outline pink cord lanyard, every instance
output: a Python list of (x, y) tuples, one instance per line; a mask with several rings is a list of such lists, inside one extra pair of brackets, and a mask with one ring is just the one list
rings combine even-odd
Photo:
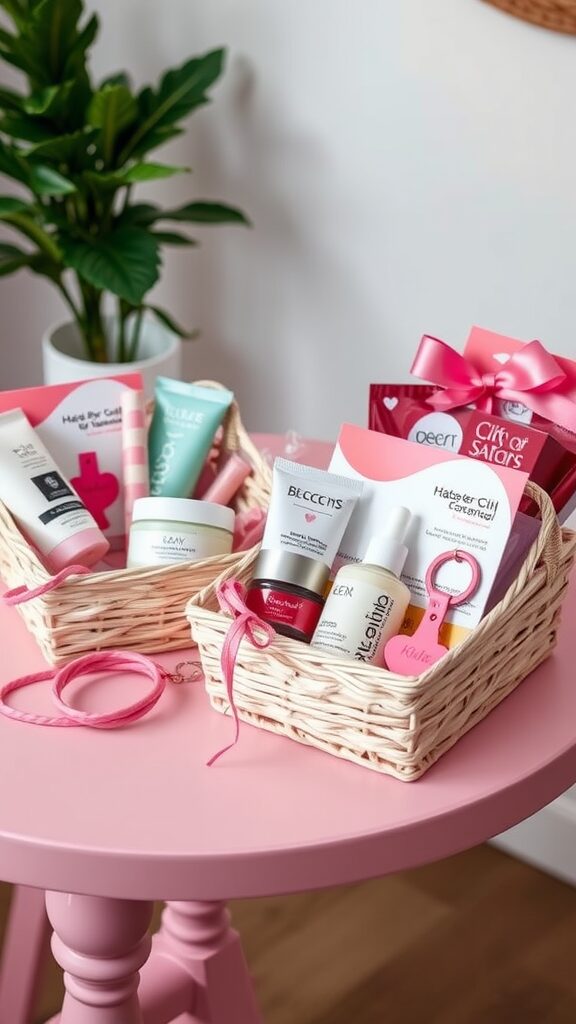
[[(443, 552), (434, 559), (428, 568), (425, 579), (428, 601), (423, 617), (412, 637), (400, 635), (392, 637), (386, 644), (384, 651), (385, 662), (388, 669), (401, 675), (415, 675), (419, 674), (438, 661), (448, 652), (448, 648), (439, 641), (439, 634), (449, 609), (465, 603), (475, 593), (481, 581), (481, 573), (479, 564), (475, 557), (468, 552), (458, 549)], [(471, 571), (469, 583), (464, 590), (456, 594), (451, 594), (438, 589), (435, 582), (438, 571), (444, 564), (453, 560), (466, 563)]]
[[(136, 720), (146, 714), (156, 703), (164, 690), (166, 678), (170, 675), (162, 667), (145, 656), (131, 652), (108, 651), (92, 653), (71, 662), (56, 671), (48, 670), (16, 679), (0, 688), (0, 713), (17, 721), (57, 727), (86, 726), (97, 728), (115, 728)], [(276, 636), (274, 629), (251, 611), (245, 604), (246, 589), (239, 581), (229, 580), (219, 585), (217, 593), (220, 609), (234, 618), (223, 643), (221, 655), (221, 666), (235, 729), (233, 741), (208, 759), (207, 765), (211, 766), (237, 743), (239, 737), (240, 721), (233, 694), (234, 670), (241, 641), (246, 637), (253, 646), (260, 649), (266, 648)], [(125, 708), (103, 714), (84, 712), (73, 708), (62, 699), (62, 692), (72, 679), (89, 672), (102, 672), (113, 669), (140, 673), (148, 676), (154, 683), (152, 690), (143, 698)], [(48, 716), (20, 711), (6, 704), (6, 696), (18, 689), (43, 680), (52, 680), (52, 697), (61, 714), (57, 716)], [(39, 597), (64, 582), (69, 576), (90, 573), (86, 566), (69, 566), (54, 576), (46, 583), (32, 590), (24, 586), (5, 592), (3, 599), (8, 605), (15, 605)]]
[(206, 765), (211, 766), (237, 743), (239, 737), (240, 721), (234, 698), (233, 689), (234, 671), (241, 642), (246, 637), (253, 646), (259, 649), (267, 648), (276, 636), (274, 629), (251, 611), (245, 604), (246, 589), (238, 580), (228, 580), (218, 586), (217, 595), (221, 610), (232, 616), (234, 620), (230, 625), (223, 644), (221, 655), (221, 666), (235, 731), (232, 742), (220, 750), (209, 759)]
[[(126, 651), (107, 651), (90, 653), (71, 662), (56, 670), (48, 669), (39, 673), (23, 676), (4, 685), (0, 690), (0, 713), (19, 722), (56, 727), (70, 727), (85, 726), (95, 728), (114, 728), (128, 724), (142, 717), (155, 706), (165, 688), (166, 678), (170, 675), (163, 667), (144, 655)], [(74, 679), (88, 673), (105, 672), (118, 670), (146, 675), (154, 684), (145, 696), (125, 707), (106, 713), (85, 712), (74, 708), (65, 701), (62, 694), (66, 686)], [(51, 694), (54, 703), (61, 713), (57, 716), (29, 713), (12, 707), (5, 702), (10, 693), (33, 683), (52, 680)]]

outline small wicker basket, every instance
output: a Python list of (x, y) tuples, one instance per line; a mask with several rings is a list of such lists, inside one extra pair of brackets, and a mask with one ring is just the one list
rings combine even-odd
[[(240, 645), (234, 675), (234, 698), (240, 719), (404, 781), (416, 780), (465, 733), (479, 722), (549, 655), (555, 643), (561, 605), (576, 548), (576, 533), (561, 531), (548, 495), (530, 483), (526, 489), (541, 509), (542, 527), (517, 579), (500, 602), (462, 644), (419, 677), (401, 677), (385, 670), (342, 658), (280, 636), (267, 649), (255, 649), (245, 638)], [(207, 692), (214, 709), (227, 714), (230, 709), (220, 669), (220, 657), (230, 618), (190, 602), (186, 612), (201, 655)]]
[(500, 9), (521, 19), (545, 28), (569, 34), (576, 34), (576, 0), (487, 0), (485, 1)]
[[(54, 666), (91, 651), (115, 648), (125, 648), (142, 652), (161, 652), (190, 646), (190, 634), (185, 615), (186, 602), (192, 597), (206, 607), (218, 607), (215, 595), (217, 584), (229, 577), (248, 579), (256, 553), (255, 548), (245, 552), (215, 557), (199, 562), (152, 568), (121, 569), (70, 577), (54, 589), (17, 607), (48, 661)], [(254, 471), (245, 481), (235, 500), (236, 511), (269, 506), (272, 473), (242, 425), (238, 405), (234, 401), (225, 419), (220, 458), (235, 450), (245, 454)], [(34, 550), (20, 532), (6, 507), (0, 501), (0, 574), (9, 587), (24, 585), (35, 588), (49, 582), (51, 577)], [(204, 386), (222, 387), (215, 382), (201, 381)]]

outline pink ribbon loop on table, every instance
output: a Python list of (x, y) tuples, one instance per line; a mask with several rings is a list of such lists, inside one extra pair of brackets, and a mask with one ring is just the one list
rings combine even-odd
[(45, 583), (35, 588), (29, 588), (26, 584), (6, 591), (2, 598), (5, 604), (10, 605), (17, 605), (41, 596), (57, 587), (69, 577), (75, 575), (81, 575), (90, 574), (92, 570), (82, 565), (74, 565), (64, 568), (53, 576)]
[(447, 410), (470, 404), (485, 412), (492, 413), (495, 399), (520, 402), (542, 417), (572, 431), (576, 431), (576, 404), (560, 391), (567, 380), (566, 375), (554, 357), (536, 340), (527, 344), (494, 373), (481, 373), (472, 363), (441, 340), (425, 334), (421, 341), (411, 368), (413, 375), (437, 385), (443, 389), (428, 399), (428, 404), (439, 410)]
[[(137, 652), (112, 650), (91, 653), (70, 662), (58, 669), (47, 669), (41, 672), (20, 677), (0, 687), (0, 714), (24, 723), (55, 727), (69, 727), (116, 728), (135, 722), (146, 714), (155, 706), (163, 692), (169, 674), (165, 668), (146, 656)], [(78, 710), (65, 701), (62, 695), (64, 689), (74, 678), (89, 673), (106, 673), (119, 670), (144, 675), (153, 682), (153, 687), (141, 698), (129, 705), (109, 712), (97, 713)], [(52, 699), (61, 714), (57, 716), (22, 711), (9, 705), (5, 700), (10, 694), (24, 687), (42, 681), (52, 681)]]
[(221, 666), (235, 729), (233, 741), (208, 759), (207, 766), (211, 766), (224, 754), (234, 747), (239, 738), (240, 722), (233, 691), (234, 672), (238, 653), (241, 642), (246, 637), (253, 646), (259, 649), (266, 649), (276, 636), (274, 629), (248, 608), (245, 602), (246, 589), (238, 580), (227, 580), (218, 587), (217, 596), (221, 610), (234, 617), (224, 640), (221, 655)]

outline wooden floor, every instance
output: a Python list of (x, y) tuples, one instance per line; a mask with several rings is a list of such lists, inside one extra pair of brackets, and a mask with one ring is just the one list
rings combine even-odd
[[(267, 1024), (483, 1024), (574, 1024), (576, 1017), (576, 891), (486, 846), (432, 866), (362, 885), (297, 896), (234, 903), (234, 922), (241, 932)], [(59, 969), (50, 964), (38, 1009), (37, 1021), (43, 1021), (61, 1005)], [(9, 898), (8, 886), (0, 886), (1, 912), (4, 918)]]

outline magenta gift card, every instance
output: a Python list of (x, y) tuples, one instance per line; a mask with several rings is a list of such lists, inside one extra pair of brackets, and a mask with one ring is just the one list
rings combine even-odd
[(42, 440), (91, 512), (113, 548), (124, 547), (124, 517), (122, 480), (121, 395), (127, 388), (142, 390), (142, 378), (139, 372), (61, 384), (0, 392), (0, 413), (20, 407), (41, 436)]

